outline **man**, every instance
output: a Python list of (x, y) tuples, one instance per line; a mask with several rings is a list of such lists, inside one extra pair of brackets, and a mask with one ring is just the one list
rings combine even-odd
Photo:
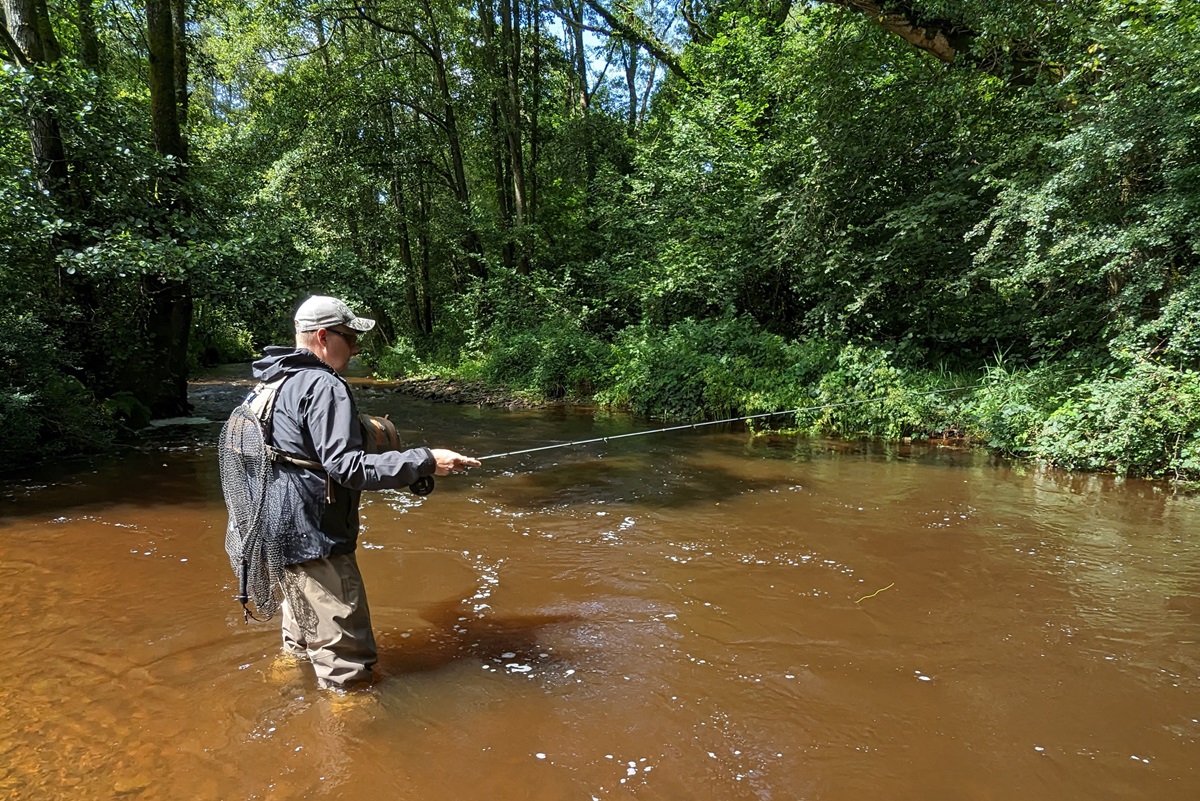
[(375, 454), (366, 453), (356, 406), (342, 373), (358, 350), (358, 336), (374, 328), (374, 320), (356, 316), (343, 301), (328, 296), (313, 296), (304, 301), (295, 312), (295, 348), (271, 346), (253, 366), (254, 378), (266, 382), (282, 380), (269, 424), (269, 446), (299, 461), (321, 466), (301, 467), (284, 459), (275, 462), (267, 491), (276, 520), (271, 521), (284, 551), (284, 600), (281, 608), (284, 652), (312, 662), (320, 687), (341, 690), (370, 682), (377, 655), (365, 590), (354, 555), (359, 527), (358, 512), (361, 490), (405, 488), (428, 475), (445, 476), (480, 462), (449, 450), (421, 448)]

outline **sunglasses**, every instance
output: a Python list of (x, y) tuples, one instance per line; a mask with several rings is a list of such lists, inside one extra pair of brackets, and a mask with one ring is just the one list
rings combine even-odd
[(358, 344), (358, 334), (354, 333), (346, 332), (331, 328), (326, 329), (327, 333), (335, 334), (346, 340), (348, 344), (353, 345)]

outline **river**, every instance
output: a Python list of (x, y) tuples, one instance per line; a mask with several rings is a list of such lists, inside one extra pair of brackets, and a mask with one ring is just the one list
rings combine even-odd
[[(14, 672), (0, 687), (0, 796), (25, 801), (51, 799), (620, 799), (1142, 799), (1194, 801), (1200, 794), (1200, 502), (1159, 484), (1051, 471), (960, 448), (762, 437), (717, 427), (490, 460), (467, 475), (443, 478), (426, 499), (395, 491), (366, 494), (359, 553), (380, 646), (379, 678), (371, 694), (346, 700), (317, 690), (309, 671), (277, 662), (278, 625), (244, 623), (223, 546), (224, 522), (212, 423), (177, 429), (121, 456), (36, 470), (3, 486), (0, 555), (6, 602), (0, 615)], [(358, 390), (362, 410), (390, 416), (408, 440), (480, 455), (645, 429), (648, 423), (582, 409), (511, 410), (435, 404), (365, 385)]]

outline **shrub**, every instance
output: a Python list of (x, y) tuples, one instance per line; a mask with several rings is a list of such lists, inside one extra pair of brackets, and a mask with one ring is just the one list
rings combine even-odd
[(374, 374), (384, 378), (396, 378), (423, 373), (424, 365), (410, 338), (400, 338), (395, 342), (377, 354), (372, 365)]
[(189, 342), (189, 359), (193, 367), (252, 361), (257, 355), (250, 329), (233, 311), (207, 303), (198, 302), (194, 311), (192, 332)]
[(1010, 369), (1005, 363), (1003, 356), (998, 356), (994, 364), (989, 366), (966, 411), (966, 419), (975, 436), (989, 447), (1004, 454), (1016, 456), (1028, 456), (1034, 452), (1036, 440), (1046, 419), (1060, 401), (1062, 392), (1066, 390), (1069, 373), (1056, 371), (1048, 367), (1020, 370)]
[(713, 320), (683, 320), (664, 330), (647, 324), (627, 329), (617, 337), (615, 362), (606, 387), (597, 397), (604, 404), (629, 408), (641, 414), (684, 419), (765, 412), (802, 405), (807, 397), (805, 386), (823, 371), (831, 350), (824, 341), (791, 342), (762, 330), (758, 324), (744, 317)]
[(821, 406), (799, 420), (800, 424), (813, 434), (833, 434), (845, 437), (917, 438), (967, 435), (966, 416), (967, 391), (974, 382), (969, 376), (942, 368), (934, 369), (924, 366), (910, 367), (889, 348), (848, 344), (840, 349), (830, 370), (818, 379), (813, 405)]
[(520, 390), (530, 391), (549, 399), (590, 397), (594, 390), (596, 378), (608, 372), (611, 348), (598, 338), (581, 330), (575, 321), (565, 319), (547, 322), (532, 330), (503, 332), (492, 335), (482, 359), (481, 370), (484, 378)]
[(1192, 370), (1179, 370), (1139, 359), (1125, 375), (1101, 377), (1074, 387), (1062, 403), (1050, 414), (1035, 439), (1036, 453), (1057, 466), (1074, 469), (1114, 471), (1119, 474), (1159, 476), (1173, 474), (1177, 477), (1197, 475), (1200, 438), (1200, 374)]
[(97, 405), (93, 396), (77, 379), (68, 374), (68, 356), (59, 350), (57, 337), (44, 326), (28, 316), (10, 313), (0, 309), (0, 379), (0, 427), (5, 433), (0, 439), (0, 454), (6, 464), (26, 464), (59, 454), (95, 451), (105, 447), (112, 441), (113, 431), (110, 416)]

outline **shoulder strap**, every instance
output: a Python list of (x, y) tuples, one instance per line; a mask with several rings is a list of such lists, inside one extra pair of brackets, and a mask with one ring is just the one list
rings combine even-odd
[(289, 376), (284, 374), (267, 381), (260, 382), (247, 396), (243, 402), (257, 418), (262, 428), (265, 450), (273, 461), (281, 461), (295, 466), (324, 473), (324, 467), (318, 462), (301, 457), (276, 448), (271, 443), (271, 437), (274, 412), (280, 389)]
[(274, 410), (279, 391), (288, 376), (283, 374), (269, 380), (260, 382), (254, 388), (246, 397), (243, 402), (258, 419), (263, 428), (265, 440), (269, 442), (269, 437), (272, 427)]

